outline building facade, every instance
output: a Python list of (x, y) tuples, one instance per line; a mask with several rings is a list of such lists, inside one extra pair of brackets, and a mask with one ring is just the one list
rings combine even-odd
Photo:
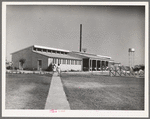
[[(12, 57), (13, 67), (17, 69), (21, 69), (34, 70), (49, 70), (49, 67), (53, 65), (51, 64), (60, 64), (61, 70), (64, 71), (71, 71), (69, 70), (78, 71), (93, 71), (104, 70), (112, 64), (113, 60), (111, 60), (111, 57), (103, 56), (92, 54), (87, 53), (70, 51), (61, 49), (46, 47), (35, 45), (34, 45), (27, 48), (20, 50), (16, 52), (12, 53)], [(21, 61), (24, 60), (24, 62)]]

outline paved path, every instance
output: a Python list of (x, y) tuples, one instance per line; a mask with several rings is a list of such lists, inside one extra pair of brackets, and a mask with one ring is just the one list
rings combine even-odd
[(61, 80), (59, 76), (57, 76), (57, 73), (54, 73), (52, 79), (49, 91), (46, 102), (45, 107), (45, 109), (49, 109), (60, 110), (70, 110), (70, 107), (68, 102), (66, 98), (65, 91), (64, 93), (63, 86)]

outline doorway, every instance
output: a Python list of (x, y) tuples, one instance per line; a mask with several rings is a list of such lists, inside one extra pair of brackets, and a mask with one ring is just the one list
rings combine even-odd
[(37, 64), (37, 68), (38, 70), (42, 70), (42, 60), (38, 60)]

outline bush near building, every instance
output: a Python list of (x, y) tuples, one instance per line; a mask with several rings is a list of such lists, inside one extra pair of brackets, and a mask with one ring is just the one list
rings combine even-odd
[(135, 65), (133, 69), (134, 71), (138, 71), (143, 70), (144, 72), (145, 66), (143, 65)]

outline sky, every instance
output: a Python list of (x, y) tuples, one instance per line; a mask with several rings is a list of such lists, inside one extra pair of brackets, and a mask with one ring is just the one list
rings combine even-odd
[(144, 64), (145, 51), (145, 8), (141, 6), (108, 6), (66, 6), (48, 5), (44, 6), (40, 5), (8, 5), (6, 8), (6, 48), (7, 60), (11, 62), (11, 53), (30, 46), (34, 45), (38, 45), (55, 48), (64, 49), (72, 51), (79, 51), (80, 35), (80, 24), (82, 24), (82, 48), (87, 48), (87, 52), (106, 56), (110, 56), (115, 62), (119, 62), (123, 65), (129, 65), (128, 48), (135, 48), (135, 64)]

